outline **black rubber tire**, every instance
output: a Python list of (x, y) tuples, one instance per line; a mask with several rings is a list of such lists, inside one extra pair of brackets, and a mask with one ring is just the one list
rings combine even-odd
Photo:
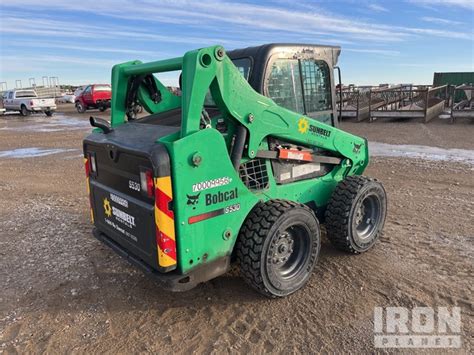
[(53, 116), (53, 111), (45, 111), (45, 115), (49, 117)]
[[(318, 259), (320, 248), (320, 232), (319, 223), (313, 211), (308, 206), (285, 200), (271, 200), (264, 203), (259, 203), (248, 216), (239, 234), (236, 246), (236, 256), (243, 279), (253, 288), (263, 295), (273, 298), (287, 296), (302, 288), (309, 279)], [(287, 256), (287, 260), (281, 266), (275, 266), (275, 256), (281, 245), (277, 244), (286, 232), (295, 229), (301, 232), (291, 245), (298, 247), (298, 253), (294, 255), (296, 248)], [(288, 264), (290, 269), (288, 277), (279, 275), (279, 270)]]
[(82, 113), (86, 112), (86, 108), (82, 103), (78, 101), (78, 102), (75, 103), (75, 106), (78, 113)]
[(27, 108), (25, 105), (21, 105), (20, 112), (21, 115), (24, 116), (29, 116), (31, 113)]
[(103, 112), (107, 110), (107, 107), (103, 105), (100, 105), (98, 108), (100, 112)]
[[(337, 249), (351, 253), (358, 254), (369, 250), (382, 235), (387, 211), (387, 199), (385, 190), (380, 182), (374, 179), (363, 176), (349, 176), (339, 183), (333, 193), (326, 209), (325, 218), (326, 229), (328, 238)], [(374, 213), (377, 214), (374, 218), (376, 221), (367, 229), (366, 236), (362, 237), (358, 229), (362, 225), (356, 220), (366, 218), (358, 216), (361, 206), (368, 201), (373, 205)], [(371, 218), (368, 219), (372, 222)]]

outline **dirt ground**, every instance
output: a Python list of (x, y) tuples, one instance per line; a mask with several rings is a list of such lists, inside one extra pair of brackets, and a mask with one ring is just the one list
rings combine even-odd
[[(351, 256), (335, 250), (324, 237), (319, 262), (310, 281), (304, 289), (285, 299), (271, 300), (262, 297), (247, 287), (235, 270), (185, 293), (165, 293), (154, 282), (92, 237), (80, 142), (90, 129), (87, 123), (88, 114), (80, 115), (65, 107), (68, 115), (58, 114), (51, 119), (36, 115), (25, 119), (15, 115), (0, 119), (0, 352), (11, 353), (85, 353), (188, 352), (209, 353), (313, 352), (374, 353), (373, 312), (376, 306), (424, 307), (460, 306), (462, 314), (462, 348), (454, 351), (468, 354), (474, 351), (473, 297), (474, 223), (474, 168), (472, 164), (402, 158), (373, 157), (366, 174), (381, 179), (388, 193), (389, 205), (385, 234), (372, 250), (363, 255)], [(461, 120), (453, 125), (439, 119), (425, 125), (414, 120), (405, 122), (343, 123), (342, 128), (381, 143), (422, 145), (470, 150), (474, 153), (474, 123)], [(29, 148), (55, 149), (59, 151), (46, 151)]]

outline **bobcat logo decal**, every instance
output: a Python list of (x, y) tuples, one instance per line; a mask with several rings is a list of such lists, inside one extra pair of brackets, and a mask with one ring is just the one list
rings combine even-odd
[(362, 146), (362, 142), (361, 144), (357, 144), (353, 143), (354, 147), (353, 149), (353, 153), (357, 153), (355, 154), (359, 153)]
[(188, 207), (189, 205), (193, 206), (197, 204), (199, 201), (199, 197), (201, 193), (196, 194), (198, 195), (191, 195), (187, 194), (187, 203)]

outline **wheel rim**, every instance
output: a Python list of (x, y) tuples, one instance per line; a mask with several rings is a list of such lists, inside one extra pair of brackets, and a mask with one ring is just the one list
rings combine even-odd
[(293, 225), (285, 230), (276, 237), (274, 248), (270, 258), (268, 260), (268, 267), (272, 269), (277, 277), (283, 280), (287, 280), (296, 276), (303, 269), (310, 254), (310, 238), (308, 229), (302, 225)]
[(380, 222), (381, 214), (381, 204), (380, 200), (377, 195), (371, 194), (366, 196), (361, 202), (358, 207), (356, 211), (355, 217), (356, 231), (358, 237), (360, 241), (365, 241), (371, 238), (376, 231)]

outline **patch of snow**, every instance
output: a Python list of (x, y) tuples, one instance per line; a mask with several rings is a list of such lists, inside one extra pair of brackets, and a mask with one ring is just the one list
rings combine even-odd
[(78, 151), (78, 149), (48, 149), (33, 147), (29, 148), (20, 148), (12, 150), (0, 151), (0, 158), (14, 158), (16, 159), (21, 158), (25, 158), (38, 157), (61, 153), (65, 152)]
[[(57, 114), (51, 117), (45, 117), (31, 116), (27, 118), (22, 118), (18, 120), (6, 120), (4, 126), (0, 128), (0, 130), (9, 131), (38, 132), (52, 132), (73, 130), (92, 129), (88, 120), (83, 120), (59, 114)], [(26, 124), (17, 125), (20, 123), (27, 123)]]
[(474, 166), (474, 150), (458, 149), (449, 149), (418, 145), (398, 145), (375, 142), (369, 142), (369, 152), (371, 156), (394, 157), (411, 158), (415, 158), (434, 161), (448, 161), (466, 163)]

